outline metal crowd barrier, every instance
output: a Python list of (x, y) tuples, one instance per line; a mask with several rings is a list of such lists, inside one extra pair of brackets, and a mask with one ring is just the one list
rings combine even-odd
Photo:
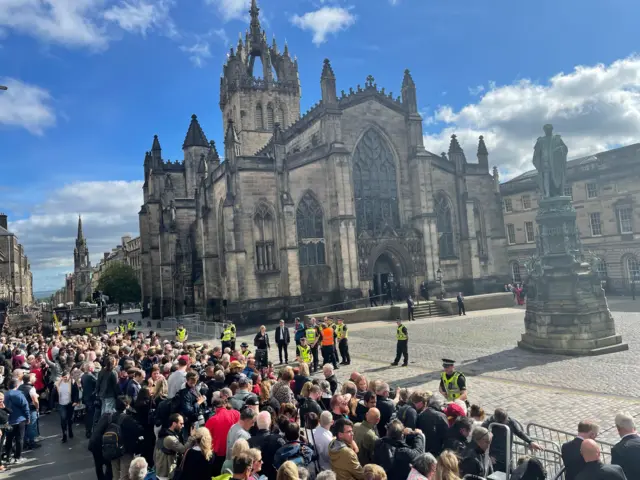
[[(574, 432), (569, 432), (534, 423), (529, 423), (526, 427), (527, 434), (534, 437), (551, 441), (556, 443), (560, 446), (565, 443), (574, 439), (578, 435)], [(607, 464), (611, 463), (611, 449), (614, 445), (608, 442), (597, 440), (594, 440), (599, 444), (601, 451), (601, 458), (603, 463)]]
[(553, 479), (564, 480), (564, 467), (561, 453), (559, 447), (555, 448), (545, 448), (541, 442), (541, 439), (534, 439), (532, 436), (532, 440), (541, 445), (543, 449), (539, 451), (534, 451), (526, 444), (519, 440), (514, 440), (512, 447), (512, 457), (514, 460), (514, 467), (517, 466), (519, 461), (527, 457), (532, 458), (536, 458), (541, 461), (542, 465), (547, 474), (547, 479)]

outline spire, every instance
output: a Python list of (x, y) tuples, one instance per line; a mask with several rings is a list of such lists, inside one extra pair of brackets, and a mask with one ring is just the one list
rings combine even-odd
[(403, 88), (406, 87), (414, 87), (415, 89), (415, 84), (410, 73), (409, 69), (406, 69), (404, 73), (403, 83), (402, 84)]
[(259, 13), (260, 9), (257, 5), (257, 0), (252, 0), (251, 3), (250, 13), (251, 17), (250, 27), (251, 31), (252, 39), (255, 43), (259, 43), (261, 36), (262, 31), (259, 18)]
[(154, 138), (151, 151), (154, 152), (159, 151), (157, 152), (161, 151), (161, 147), (158, 139), (158, 135), (154, 135)]
[(479, 135), (479, 140), (477, 153), (478, 157), (483, 156), (481, 155), (488, 156), (488, 151), (486, 145), (484, 141), (484, 137), (481, 135), (480, 137)]
[(215, 158), (219, 158), (219, 156), (214, 140), (211, 140), (209, 144), (210, 146), (210, 155), (211, 155)]
[(401, 90), (402, 102), (407, 111), (412, 114), (418, 112), (417, 105), (417, 100), (416, 87), (409, 70), (407, 68), (404, 73), (404, 76)]
[(240, 143), (234, 124), (233, 120), (229, 119), (228, 124), (227, 130), (225, 136), (225, 150), (234, 144), (238, 144)]
[(449, 155), (453, 152), (459, 152), (463, 151), (459, 143), (455, 134), (451, 134), (451, 140), (449, 148)]
[(335, 75), (331, 66), (330, 61), (329, 59), (325, 58), (324, 61), (322, 73), (321, 78), (324, 79), (334, 79), (335, 81)]
[(78, 242), (83, 240), (84, 239), (83, 234), (82, 220), (80, 214), (78, 219), (77, 236), (77, 240)]
[(183, 149), (189, 147), (197, 146), (202, 147), (209, 147), (209, 144), (200, 126), (195, 113), (191, 118), (191, 122), (183, 145)]
[(337, 105), (337, 98), (336, 79), (330, 63), (329, 59), (325, 59), (321, 76), (321, 88), (322, 102), (326, 105)]

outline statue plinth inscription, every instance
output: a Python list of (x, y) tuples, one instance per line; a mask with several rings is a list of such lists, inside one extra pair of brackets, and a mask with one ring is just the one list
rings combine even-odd
[(537, 352), (572, 355), (596, 355), (629, 349), (628, 345), (622, 342), (621, 336), (616, 334), (614, 321), (598, 276), (592, 272), (590, 264), (585, 261), (576, 224), (576, 213), (572, 205), (571, 198), (564, 196), (567, 157), (568, 149), (559, 135), (553, 135), (552, 125), (544, 125), (545, 135), (537, 140), (534, 150), (533, 162), (538, 172), (538, 183), (541, 196), (536, 222), (538, 226), (537, 245), (537, 255), (527, 264), (528, 274), (528, 291), (525, 318), (525, 331), (518, 345), (523, 348)]

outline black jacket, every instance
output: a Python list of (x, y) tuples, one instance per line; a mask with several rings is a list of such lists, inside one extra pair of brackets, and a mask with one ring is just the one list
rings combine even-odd
[(437, 458), (443, 450), (443, 445), (446, 438), (449, 427), (448, 421), (446, 415), (442, 412), (433, 408), (429, 407), (419, 414), (417, 421), (417, 428), (423, 432), (426, 438), (426, 450)]
[(561, 448), (562, 459), (566, 469), (565, 472), (565, 480), (575, 480), (576, 476), (585, 466), (585, 462), (580, 452), (580, 450), (583, 440), (582, 438), (578, 437), (570, 441), (563, 444)]
[(626, 476), (622, 468), (618, 465), (605, 465), (597, 461), (595, 462), (588, 462), (579, 474), (577, 475), (576, 480), (635, 480), (635, 479), (626, 477)]
[(284, 335), (281, 335), (281, 330), (279, 326), (276, 328), (275, 335), (275, 339), (277, 344), (283, 343), (288, 345), (290, 342), (290, 334), (289, 329), (288, 327), (284, 327)]
[(96, 392), (97, 380), (96, 376), (92, 373), (87, 373), (83, 374), (81, 378), (82, 394), (82, 403), (86, 405), (92, 404), (94, 400)]
[(382, 467), (385, 471), (389, 480), (406, 480), (411, 468), (410, 464), (420, 455), (425, 452), (425, 440), (423, 434), (409, 434), (405, 440), (396, 440), (386, 437), (378, 439), (375, 444), (374, 451), (374, 456), (376, 463)]
[(270, 480), (275, 480), (277, 475), (277, 471), (274, 466), (274, 461), (275, 453), (278, 449), (286, 444), (286, 442), (284, 438), (278, 434), (271, 433), (269, 430), (259, 430), (257, 434), (251, 437), (248, 441), (250, 447), (259, 449), (262, 453), (263, 463), (261, 473), (265, 475)]
[(479, 450), (476, 444), (472, 442), (465, 451), (461, 462), (460, 463), (460, 476), (463, 477), (466, 475), (475, 475), (481, 477), (488, 477), (493, 471), (490, 461), (483, 451)]
[(388, 398), (381, 396), (376, 396), (377, 400), (376, 407), (380, 412), (380, 421), (378, 427), (379, 434), (381, 438), (386, 436), (386, 429), (387, 425), (391, 420), (395, 418), (396, 411), (394, 402)]
[(180, 403), (179, 413), (184, 417), (185, 423), (192, 423), (197, 421), (200, 411), (200, 407), (197, 402), (198, 398), (194, 392), (189, 387), (185, 387), (177, 393)]
[(467, 438), (462, 434), (458, 428), (454, 425), (455, 426), (450, 427), (447, 433), (443, 446), (443, 450), (451, 450), (455, 453), (461, 458), (468, 445)]
[(117, 419), (119, 415), (125, 415), (125, 417), (120, 425), (123, 438), (123, 443), (126, 453), (133, 454), (139, 453), (139, 438), (144, 436), (144, 429), (132, 416), (125, 413), (114, 413), (116, 414), (107, 413), (102, 416), (94, 428), (88, 446), (89, 451), (100, 455), (102, 444), (102, 438), (108, 427), (112, 423)]
[(306, 420), (306, 415), (310, 413), (315, 413), (319, 418), (323, 410), (322, 406), (315, 400), (307, 397), (304, 401), (300, 407), (300, 427), (304, 428)]
[[(72, 382), (71, 393), (71, 404), (80, 402), (80, 393), (79, 388), (76, 382)], [(54, 387), (52, 396), (55, 403), (58, 403), (59, 399), (58, 389)]]
[(417, 420), (418, 414), (416, 410), (413, 405), (408, 403), (401, 406), (397, 408), (397, 418), (402, 422), (404, 426), (411, 429), (415, 429)]
[(337, 390), (338, 390), (339, 383), (335, 374), (333, 374), (325, 379), (329, 383), (332, 394), (333, 395), (335, 395)]
[[(505, 429), (497, 427), (492, 430), (493, 437), (489, 451), (490, 455), (498, 460), (498, 462), (504, 463), (506, 458), (506, 447), (507, 439)], [(507, 425), (510, 430), (511, 440), (511, 444), (513, 447), (513, 439), (514, 435), (519, 438), (527, 444), (531, 444), (532, 440), (524, 431), (521, 424), (516, 420), (509, 417), (507, 419)], [(493, 415), (485, 420), (482, 425), (483, 427), (488, 429), (491, 423), (497, 423)]]
[(611, 465), (620, 465), (628, 479), (640, 479), (640, 435), (629, 435), (620, 440), (621, 441), (612, 448)]

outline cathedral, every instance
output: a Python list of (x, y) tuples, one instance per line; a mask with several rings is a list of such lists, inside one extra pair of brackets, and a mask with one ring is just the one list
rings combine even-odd
[(158, 136), (144, 159), (144, 203), (139, 213), (144, 304), (154, 319), (194, 312), (223, 313), (242, 322), (291, 317), (368, 295), (369, 290), (381, 292), (384, 284), (393, 281), (404, 295), (416, 292), (424, 280), (434, 292), (442, 281), (448, 290), (472, 294), (498, 290), (507, 271), (506, 244), (497, 169), (490, 171), (486, 144), (480, 136), (476, 161), (469, 162), (454, 134), (447, 153), (436, 155), (425, 149), (414, 81), (406, 69), (398, 97), (380, 87), (370, 74), (364, 84), (339, 93), (330, 60), (325, 60), (320, 74), (321, 98), (308, 112), (300, 113), (301, 87), (298, 74), (298, 60), (292, 56), (286, 43), (281, 51), (274, 39), (270, 46), (260, 23), (258, 3), (252, 0), (250, 28), (229, 53), (220, 82), (220, 105), (224, 128), (224, 158), (220, 157), (214, 142), (209, 142), (195, 115), (191, 119), (183, 145), (183, 161), (164, 161)]
[(76, 306), (81, 302), (87, 301), (92, 296), (91, 281), (91, 265), (89, 257), (89, 253), (87, 243), (84, 237), (81, 217), (79, 217), (78, 222), (76, 244), (74, 251), (74, 272), (72, 276), (73, 301)]

